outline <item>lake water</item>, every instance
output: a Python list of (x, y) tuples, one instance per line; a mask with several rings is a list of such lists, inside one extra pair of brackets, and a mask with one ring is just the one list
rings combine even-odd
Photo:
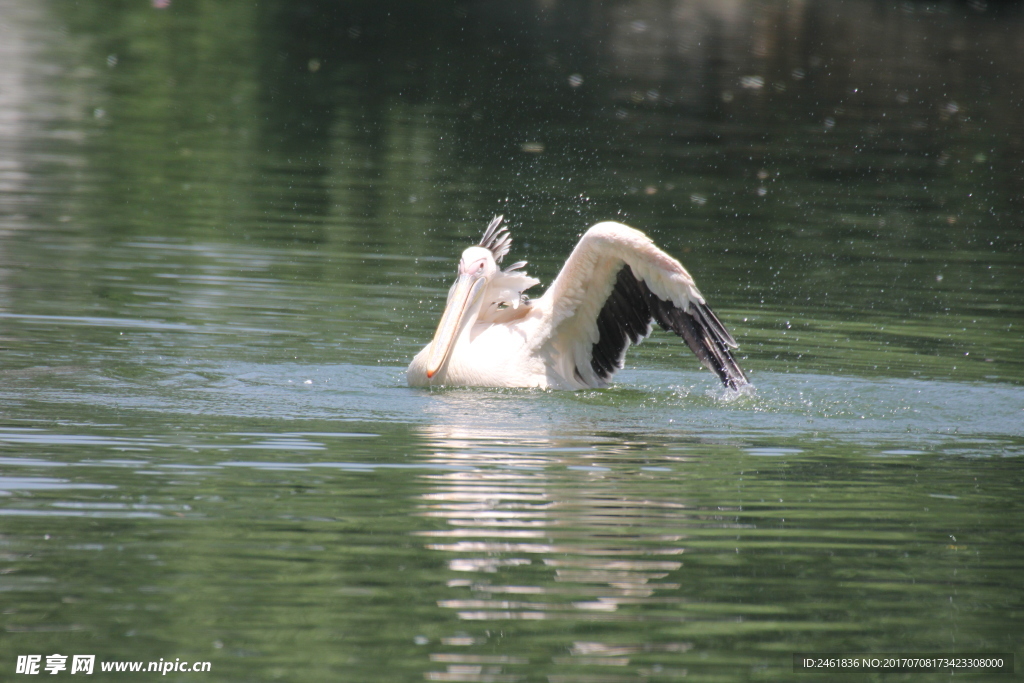
[[(91, 654), (101, 661), (210, 661), (209, 673), (167, 673), (166, 681), (505, 681), (820, 680), (793, 670), (792, 653), (1016, 653), (1024, 637), (1024, 335), (1024, 23), (1019, 7), (980, 3), (542, 2), (515, 10), (499, 4), (143, 1), (118, 4), (0, 0), (0, 676), (13, 678), (19, 655)], [(685, 264), (735, 338), (756, 394), (729, 396), (676, 338), (659, 332), (631, 353), (613, 388), (578, 392), (406, 388), (403, 368), (432, 335), (460, 252), (500, 212), (513, 228), (512, 256), (547, 284), (587, 225), (612, 218), (642, 229)], [(857, 674), (859, 680), (947, 680), (948, 674)]]

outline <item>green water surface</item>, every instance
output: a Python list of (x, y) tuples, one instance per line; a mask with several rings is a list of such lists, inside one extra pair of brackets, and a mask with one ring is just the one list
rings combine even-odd
[[(0, 0), (0, 680), (34, 680), (14, 673), (19, 655), (96, 655), (96, 680), (259, 681), (631, 681), (834, 680), (834, 676), (792, 672), (793, 652), (1021, 653), (1024, 634), (1024, 359), (1024, 59), (1022, 14), (1015, 4), (816, 2), (399, 3)], [(729, 396), (675, 337), (659, 333), (631, 352), (613, 388), (578, 392), (406, 388), (403, 368), (432, 335), (460, 253), (498, 212), (512, 225), (512, 258), (549, 283), (586, 226), (610, 218), (639, 227), (684, 263), (735, 338), (756, 394)], [(101, 661), (210, 661), (208, 673), (103, 674)], [(851, 673), (849, 680), (948, 680), (947, 673)]]

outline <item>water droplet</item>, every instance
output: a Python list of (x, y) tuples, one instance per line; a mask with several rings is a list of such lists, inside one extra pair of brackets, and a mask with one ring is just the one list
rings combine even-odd
[(740, 78), (740, 86), (746, 89), (760, 90), (764, 85), (764, 78), (757, 75), (747, 75)]

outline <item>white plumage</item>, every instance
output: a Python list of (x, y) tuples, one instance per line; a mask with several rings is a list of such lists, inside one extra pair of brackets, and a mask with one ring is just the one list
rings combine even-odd
[(654, 322), (682, 337), (700, 360), (733, 390), (750, 384), (729, 351), (738, 345), (704, 301), (691, 276), (678, 261), (659, 249), (644, 233), (617, 222), (605, 222), (592, 226), (583, 236), (550, 287), (539, 299), (528, 301), (523, 292), (540, 282), (522, 272), (523, 261), (501, 271), (499, 264), (510, 249), (511, 238), (499, 215), (490, 223), (479, 245), (464, 250), (459, 266), (458, 278), (449, 293), (448, 302), (432, 342), (416, 355), (406, 372), (409, 386), (458, 386), (533, 387), (569, 390), (604, 387), (622, 365), (627, 348), (649, 336)]

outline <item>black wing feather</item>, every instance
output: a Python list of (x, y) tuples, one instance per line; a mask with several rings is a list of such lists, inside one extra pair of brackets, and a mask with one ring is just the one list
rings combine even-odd
[(597, 323), (599, 339), (591, 348), (591, 367), (602, 380), (609, 380), (615, 372), (623, 367), (624, 356), (629, 345), (638, 343), (650, 334), (652, 316), (645, 287), (635, 277), (627, 264), (619, 271), (612, 291), (598, 315)]
[(630, 344), (637, 344), (651, 333), (651, 322), (656, 322), (664, 329), (680, 336), (705, 366), (717, 375), (726, 387), (736, 390), (749, 382), (729, 350), (737, 344), (707, 304), (692, 302), (686, 311), (652, 293), (644, 281), (636, 277), (629, 265), (624, 265), (617, 275), (615, 284), (597, 319), (599, 339), (591, 348), (591, 367), (602, 380), (608, 381), (615, 372), (623, 367), (625, 353)]

